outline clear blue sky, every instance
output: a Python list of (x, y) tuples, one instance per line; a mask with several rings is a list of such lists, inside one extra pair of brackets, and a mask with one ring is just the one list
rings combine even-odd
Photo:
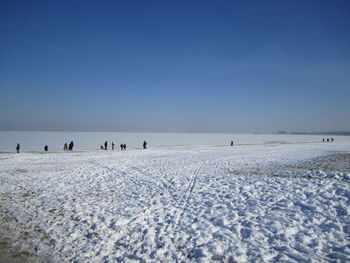
[(0, 0), (0, 130), (155, 131), (208, 132), (274, 132), (278, 130), (299, 131), (319, 131), (350, 130), (350, 1), (324, 0), (242, 1), (32, 1)]

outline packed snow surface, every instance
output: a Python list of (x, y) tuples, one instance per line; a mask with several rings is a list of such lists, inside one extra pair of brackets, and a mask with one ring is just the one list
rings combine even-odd
[[(225, 146), (191, 146), (152, 148), (145, 150), (136, 149), (124, 151), (93, 151), (5, 154), (0, 154), (0, 232), (2, 257), (8, 260), (25, 259), (30, 262), (254, 262), (350, 262), (350, 167), (349, 160), (350, 142), (337, 141), (330, 143), (285, 143), (273, 142), (255, 145)], [(329, 160), (325, 166), (323, 160)]]

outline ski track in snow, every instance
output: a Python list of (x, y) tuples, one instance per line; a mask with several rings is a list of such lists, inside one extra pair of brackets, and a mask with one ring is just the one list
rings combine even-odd
[[(344, 159), (342, 166), (347, 172), (339, 170), (316, 170), (319, 166), (317, 157), (340, 151), (350, 152), (350, 143), (333, 143), (283, 144), (273, 143), (264, 145), (228, 147), (205, 147), (135, 150), (121, 152), (103, 151), (38, 154), (34, 153), (4, 154), (0, 160), (0, 235), (1, 239), (0, 250), (8, 249), (13, 259), (24, 257), (31, 263), (40, 260), (44, 262), (345, 262), (350, 261), (350, 163), (349, 159)], [(296, 169), (297, 165), (307, 159), (312, 170)]]

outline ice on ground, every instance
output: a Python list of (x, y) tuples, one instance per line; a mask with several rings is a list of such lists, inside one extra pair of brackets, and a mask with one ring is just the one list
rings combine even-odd
[(118, 152), (100, 151), (41, 154), (37, 153), (5, 154), (0, 155), (0, 215), (1, 257), (15, 261), (19, 258), (24, 258), (28, 261), (59, 262), (346, 262), (350, 260), (350, 211), (349, 156), (350, 142), (319, 143), (291, 144), (270, 144), (230, 147), (178, 147)]

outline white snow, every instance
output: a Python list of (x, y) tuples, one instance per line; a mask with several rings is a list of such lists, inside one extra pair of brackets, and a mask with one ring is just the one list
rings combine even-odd
[(336, 152), (350, 152), (350, 141), (343, 140), (330, 143), (267, 143), (254, 145), (224, 146), (194, 146), (152, 148), (145, 150), (135, 149), (124, 151), (100, 151), (5, 154), (0, 154), (0, 237), (23, 256), (48, 262), (341, 262), (350, 261), (350, 174), (343, 171), (328, 171), (309, 169), (295, 170), (292, 166), (302, 161)]
[(145, 139), (148, 143), (148, 147), (180, 146), (195, 145), (229, 145), (232, 139), (235, 145), (248, 144), (257, 144), (277, 142), (321, 142), (323, 138), (328, 138), (333, 137), (337, 142), (350, 141), (350, 136), (332, 136), (310, 135), (296, 135), (274, 134), (212, 134), (190, 133), (149, 133), (95, 132), (39, 132), (35, 131), (31, 132), (23, 131), (0, 131), (0, 152), (15, 152), (16, 143), (20, 143), (22, 152), (37, 151), (43, 151), (46, 144), (48, 145), (50, 151), (62, 151), (64, 143), (74, 141), (74, 150), (96, 150), (108, 140), (108, 148), (110, 149), (112, 140), (116, 145), (117, 149), (121, 143), (126, 143), (129, 148), (142, 148), (142, 144)]

